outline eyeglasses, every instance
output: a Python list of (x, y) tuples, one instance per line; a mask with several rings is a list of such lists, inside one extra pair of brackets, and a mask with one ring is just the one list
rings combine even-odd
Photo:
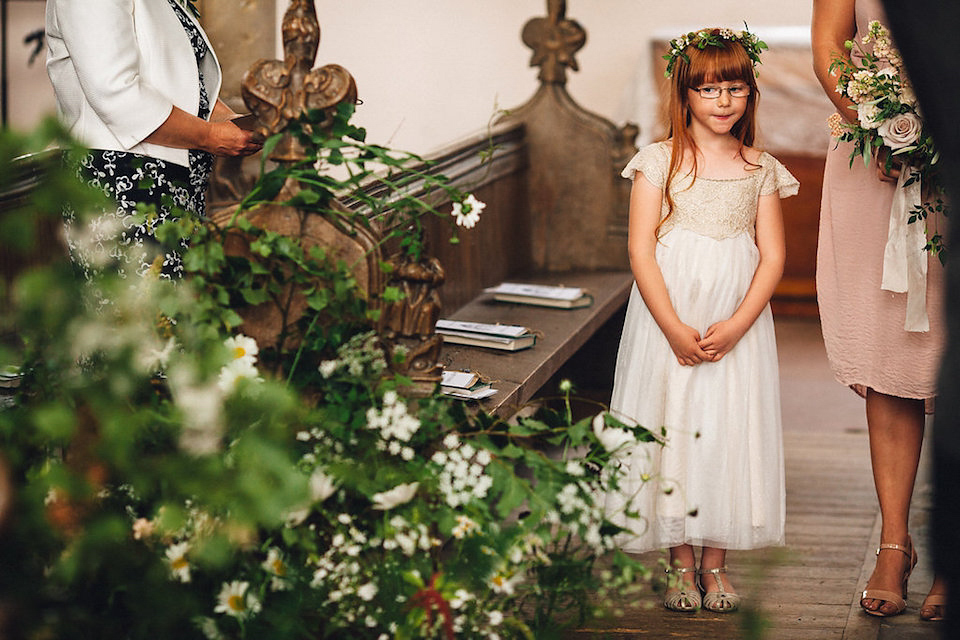
[(746, 85), (737, 85), (730, 87), (706, 86), (691, 89), (697, 92), (701, 98), (708, 99), (715, 99), (719, 98), (723, 91), (727, 91), (731, 98), (745, 98), (749, 96), (751, 92), (750, 86)]

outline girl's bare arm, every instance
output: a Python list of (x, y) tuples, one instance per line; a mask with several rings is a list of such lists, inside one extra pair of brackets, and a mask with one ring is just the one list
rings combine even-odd
[(729, 319), (713, 324), (706, 332), (699, 345), (709, 356), (711, 360), (718, 361), (732, 349), (753, 324), (769, 302), (782, 275), (785, 261), (785, 241), (781, 207), (779, 195), (775, 192), (759, 198), (756, 226), (756, 240), (760, 255), (759, 263), (751, 283), (743, 300), (734, 313)]
[(683, 323), (678, 316), (670, 300), (662, 273), (655, 259), (655, 252), (657, 243), (656, 228), (660, 218), (662, 199), (662, 191), (638, 172), (635, 177), (631, 193), (628, 246), (631, 268), (640, 293), (651, 314), (668, 341), (680, 364), (685, 365), (695, 365), (709, 358), (699, 345), (700, 335), (695, 329)]

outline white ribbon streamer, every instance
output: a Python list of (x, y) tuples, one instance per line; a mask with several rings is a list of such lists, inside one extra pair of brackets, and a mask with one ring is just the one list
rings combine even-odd
[(907, 186), (903, 186), (911, 172), (905, 165), (901, 170), (891, 207), (887, 241), (884, 249), (883, 272), (881, 286), (883, 290), (907, 294), (906, 314), (904, 328), (907, 332), (929, 332), (929, 321), (926, 309), (927, 254), (925, 248), (927, 242), (925, 226), (921, 219), (912, 224), (908, 222), (911, 211), (922, 204), (921, 184), (919, 179)]

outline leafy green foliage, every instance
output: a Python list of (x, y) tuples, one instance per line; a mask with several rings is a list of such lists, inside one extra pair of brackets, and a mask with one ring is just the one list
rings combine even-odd
[[(282, 235), (255, 228), (240, 215), (224, 230), (184, 218), (157, 229), (160, 242), (175, 244), (185, 235), (193, 241), (183, 258), (188, 277), (183, 282), (119, 278), (108, 269), (81, 281), (63, 258), (28, 270), (17, 277), (1, 322), (12, 329), (0, 355), (22, 374), (14, 405), (0, 410), (0, 467), (8, 468), (16, 497), (17, 513), (0, 524), (0, 599), (10, 612), (10, 637), (105, 638), (443, 638), (540, 638), (600, 614), (610, 593), (628, 593), (650, 574), (613, 546), (614, 527), (595, 497), (617, 486), (619, 452), (604, 447), (628, 432), (637, 440), (653, 440), (645, 428), (622, 425), (610, 416), (574, 422), (567, 410), (544, 409), (513, 424), (437, 395), (409, 402), (402, 397), (404, 379), (389, 376), (367, 305), (347, 267)], [(46, 178), (48, 203), (71, 204), (81, 222), (95, 216), (99, 201), (76, 184), (66, 167), (53, 165)], [(245, 312), (266, 302), (289, 314), (275, 344), (259, 345), (242, 334)], [(291, 178), (312, 185), (343, 184), (301, 166), (266, 173), (253, 192), (263, 198)], [(420, 207), (403, 176), (381, 182), (403, 191), (362, 196), (371, 211), (386, 212), (397, 201)], [(328, 165), (347, 164), (348, 148), (383, 160), (391, 151), (326, 139), (316, 143)], [(0, 134), (1, 167), (30, 147)], [(336, 191), (301, 190), (300, 207), (321, 206)], [(341, 120), (333, 133), (358, 142), (363, 134)], [(293, 314), (295, 297), (307, 312)], [(416, 238), (405, 245), (417, 256)]]

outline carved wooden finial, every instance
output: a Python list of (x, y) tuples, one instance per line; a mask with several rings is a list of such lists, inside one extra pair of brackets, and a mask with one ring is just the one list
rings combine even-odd
[[(357, 102), (357, 86), (351, 74), (340, 65), (330, 64), (312, 70), (320, 40), (320, 27), (317, 19), (314, 0), (293, 0), (283, 18), (282, 29), (284, 61), (259, 59), (245, 74), (242, 82), (241, 93), (246, 104), (259, 120), (258, 130), (264, 137), (285, 131), (289, 123), (308, 110), (319, 109), (331, 114), (338, 104), (344, 101)], [(288, 136), (275, 149), (270, 158), (278, 162), (295, 162), (304, 158), (304, 151), (297, 142)]]
[(566, 0), (548, 0), (548, 16), (531, 19), (524, 27), (522, 33), (522, 41), (534, 51), (529, 66), (539, 66), (541, 70), (538, 78), (545, 84), (566, 84), (566, 67), (579, 71), (574, 54), (586, 43), (586, 32), (577, 22), (566, 18)]

